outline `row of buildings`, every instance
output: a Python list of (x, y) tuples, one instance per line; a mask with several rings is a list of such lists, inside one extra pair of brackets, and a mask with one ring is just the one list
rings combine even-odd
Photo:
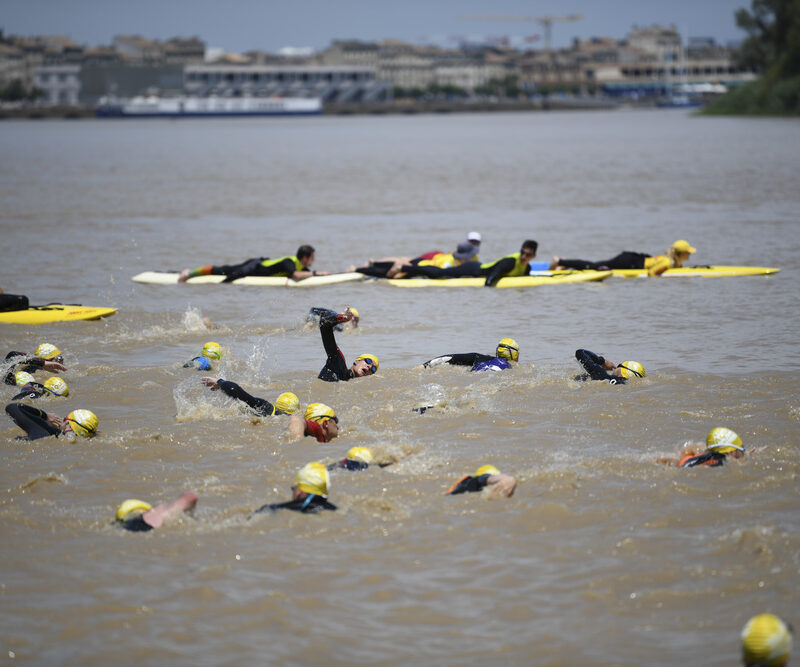
[(729, 86), (755, 77), (733, 64), (730, 51), (708, 39), (690, 39), (686, 46), (675, 27), (634, 27), (623, 41), (611, 38), (575, 39), (568, 49), (519, 50), (503, 44), (463, 44), (451, 49), (387, 40), (378, 43), (339, 39), (320, 52), (283, 55), (257, 51), (242, 54), (210, 53), (203, 41), (196, 37), (157, 41), (135, 36), (116, 36), (111, 45), (88, 48), (61, 36), (21, 37), (0, 35), (0, 89), (14, 81), (44, 91), (39, 103), (51, 105), (96, 105), (102, 98), (144, 95), (269, 96), (321, 97), (325, 102), (391, 101), (397, 96), (435, 90), (455, 91), (470, 96), (496, 81), (513, 81), (515, 89), (527, 94), (560, 90), (595, 96), (657, 96), (677, 86)]

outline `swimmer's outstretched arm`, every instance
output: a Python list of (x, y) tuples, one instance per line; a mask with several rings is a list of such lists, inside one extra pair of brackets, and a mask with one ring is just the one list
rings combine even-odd
[(516, 489), (517, 481), (513, 476), (502, 474), (492, 475), (487, 479), (487, 486), (491, 487), (488, 494), (491, 497), (511, 497)]
[(185, 492), (174, 501), (157, 505), (141, 515), (145, 523), (155, 528), (160, 527), (165, 521), (190, 510), (194, 508), (198, 500), (198, 496), (192, 492)]
[(291, 441), (301, 440), (305, 435), (305, 418), (295, 415), (289, 417), (289, 423), (287, 432)]

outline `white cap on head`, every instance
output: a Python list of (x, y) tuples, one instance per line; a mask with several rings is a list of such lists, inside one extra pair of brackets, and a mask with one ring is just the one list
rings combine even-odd
[(467, 240), (470, 241), (476, 241), (480, 243), (481, 241), (481, 235), (479, 232), (473, 231), (468, 233)]

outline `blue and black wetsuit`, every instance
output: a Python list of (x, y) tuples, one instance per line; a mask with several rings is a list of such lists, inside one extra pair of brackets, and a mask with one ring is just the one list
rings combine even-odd
[(334, 327), (340, 323), (339, 315), (335, 313), (327, 317), (321, 319), (319, 327), (324, 348), (327, 355), (327, 359), (325, 364), (319, 374), (318, 378), (328, 382), (347, 381), (352, 379), (353, 375), (345, 360), (344, 356), (336, 343), (334, 332)]
[(369, 464), (365, 462), (346, 458), (328, 465), (328, 470), (342, 469), (350, 471), (360, 471), (368, 468)]
[(310, 495), (305, 498), (299, 499), (295, 499), (286, 502), (273, 504), (267, 504), (259, 508), (255, 513), (262, 513), (268, 511), (275, 511), (285, 509), (296, 511), (303, 513), (314, 513), (326, 510), (336, 510), (337, 506), (331, 503), (324, 497), (317, 495)]
[(5, 411), (17, 425), (26, 432), (28, 440), (34, 440), (51, 436), (59, 437), (61, 430), (48, 422), (46, 412), (40, 409), (24, 404), (18, 403), (11, 403), (5, 407)]
[(265, 399), (253, 396), (244, 390), (235, 382), (219, 379), (218, 384), (219, 388), (227, 395), (245, 403), (255, 412), (261, 416), (265, 416), (282, 415), (286, 413), (278, 409)]
[(487, 473), (476, 477), (470, 476), (466, 476), (457, 482), (447, 493), (447, 495), (455, 495), (470, 492), (476, 492), (480, 491), (488, 485), (488, 480), (491, 475)]
[(603, 366), (606, 360), (602, 357), (586, 349), (578, 349), (575, 353), (576, 358), (588, 373), (574, 377), (574, 379), (583, 381), (588, 379), (595, 380), (603, 380), (613, 384), (626, 384), (626, 378), (620, 376), (616, 376), (606, 370)]
[(425, 368), (445, 364), (461, 366), (471, 366), (470, 371), (484, 371), (488, 370), (497, 371), (506, 369), (512, 366), (507, 360), (495, 356), (478, 353), (463, 353), (459, 354), (442, 355), (422, 363)]
[(205, 357), (201, 356), (198, 356), (193, 358), (188, 362), (183, 365), (184, 368), (188, 368), (193, 367), (199, 371), (210, 371), (212, 368), (210, 361)]

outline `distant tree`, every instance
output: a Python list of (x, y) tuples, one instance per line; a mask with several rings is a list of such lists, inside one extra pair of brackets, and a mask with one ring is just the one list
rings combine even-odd
[(0, 98), (6, 101), (19, 101), (27, 98), (28, 94), (26, 89), (21, 80), (15, 79), (4, 88), (0, 93)]
[(748, 34), (736, 56), (737, 65), (765, 74), (772, 81), (800, 74), (800, 0), (752, 0), (751, 10), (739, 9), (735, 15), (737, 25)]

